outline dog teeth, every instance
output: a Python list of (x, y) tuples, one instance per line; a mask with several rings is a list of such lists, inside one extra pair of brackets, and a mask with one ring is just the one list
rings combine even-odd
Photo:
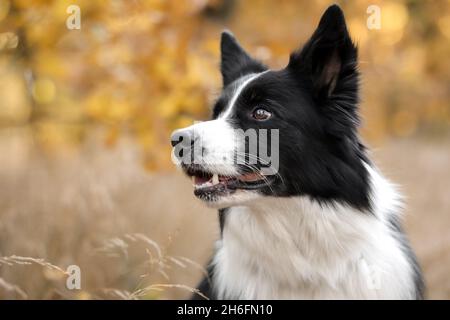
[(204, 182), (200, 184), (196, 183), (196, 178), (194, 177), (192, 177), (192, 182), (194, 187), (198, 189), (207, 187), (211, 187), (220, 183), (219, 175), (217, 174), (213, 174), (209, 181)]
[(213, 186), (214, 185), (210, 182), (206, 182), (200, 185), (195, 185), (195, 188), (199, 189)]

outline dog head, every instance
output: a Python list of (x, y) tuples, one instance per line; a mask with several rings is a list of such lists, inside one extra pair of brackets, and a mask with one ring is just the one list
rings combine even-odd
[(359, 207), (369, 206), (367, 174), (364, 166), (365, 152), (357, 134), (359, 119), (357, 110), (358, 98), (357, 50), (349, 35), (342, 10), (336, 4), (327, 9), (314, 33), (302, 48), (292, 53), (288, 65), (282, 70), (271, 70), (248, 54), (230, 32), (223, 32), (221, 39), (221, 71), (223, 79), (223, 91), (213, 107), (212, 119), (175, 131), (172, 137), (175, 160), (194, 181), (195, 195), (209, 205), (221, 208), (245, 203), (266, 196), (282, 197), (300, 195), (306, 195), (321, 201), (338, 200)]

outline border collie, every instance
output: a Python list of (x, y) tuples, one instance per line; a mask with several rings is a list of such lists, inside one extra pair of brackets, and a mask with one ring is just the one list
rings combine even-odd
[[(209, 206), (219, 209), (221, 236), (209, 266), (209, 279), (205, 278), (199, 286), (200, 291), (211, 299), (423, 299), (423, 281), (416, 259), (401, 228), (401, 200), (395, 189), (380, 173), (370, 160), (357, 132), (359, 124), (357, 48), (350, 38), (342, 11), (336, 4), (326, 10), (312, 36), (301, 49), (292, 53), (288, 65), (282, 70), (271, 70), (245, 52), (231, 33), (223, 32), (221, 38), (221, 71), (223, 79), (223, 91), (214, 106), (212, 119), (173, 132), (174, 158), (185, 173), (193, 179), (195, 195)], [(263, 149), (260, 144), (256, 153), (248, 151), (250, 136), (237, 135), (236, 131), (251, 132), (277, 131), (278, 136), (272, 135), (265, 152), (280, 155), (274, 173), (269, 170), (258, 152)], [(238, 152), (243, 144), (246, 150)]]

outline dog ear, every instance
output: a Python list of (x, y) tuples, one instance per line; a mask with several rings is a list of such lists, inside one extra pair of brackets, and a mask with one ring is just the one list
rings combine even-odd
[(297, 71), (301, 71), (309, 76), (312, 82), (317, 97), (327, 98), (334, 94), (338, 94), (339, 90), (352, 91), (356, 94), (358, 89), (357, 50), (350, 37), (347, 29), (345, 19), (342, 10), (336, 5), (332, 5), (324, 13), (317, 28), (311, 38), (304, 46), (302, 50), (292, 53), (290, 59), (288, 67)]
[(223, 79), (223, 83), (224, 87), (240, 77), (247, 74), (254, 73), (258, 73), (266, 70), (267, 68), (260, 62), (250, 57), (239, 44), (231, 32), (227, 31), (223, 31), (221, 37), (221, 71)]

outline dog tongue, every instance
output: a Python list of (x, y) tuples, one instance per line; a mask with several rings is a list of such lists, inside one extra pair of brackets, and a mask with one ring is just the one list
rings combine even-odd
[[(209, 182), (213, 184), (216, 184), (220, 182), (226, 182), (232, 180), (234, 179), (232, 178), (215, 174), (211, 176), (194, 176), (192, 177), (194, 186), (195, 185), (201, 185), (206, 183)], [(246, 173), (236, 178), (239, 180), (245, 182), (252, 182), (260, 180), (262, 178), (261, 174), (257, 173)]]
[(207, 177), (194, 176), (194, 184), (196, 185), (200, 185), (205, 183), (209, 181), (211, 179)]
[(258, 173), (250, 173), (246, 174), (239, 176), (239, 180), (246, 182), (250, 182), (259, 180), (261, 179), (261, 175)]

